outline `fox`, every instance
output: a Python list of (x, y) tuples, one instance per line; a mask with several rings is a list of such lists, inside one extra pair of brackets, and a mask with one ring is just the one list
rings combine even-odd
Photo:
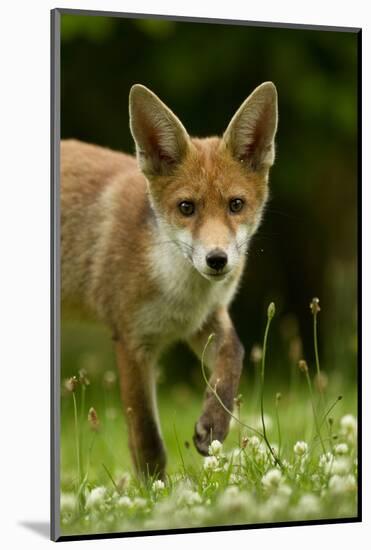
[(61, 301), (63, 314), (77, 314), (103, 323), (110, 329), (116, 354), (120, 392), (128, 428), (128, 443), (134, 469), (139, 476), (165, 476), (167, 459), (159, 418), (156, 391), (156, 364), (162, 352), (176, 341), (184, 341), (199, 358), (203, 356), (211, 377), (204, 394), (200, 416), (194, 427), (193, 443), (200, 455), (207, 455), (211, 440), (224, 441), (229, 431), (230, 417), (243, 368), (244, 350), (229, 313), (229, 308), (240, 286), (252, 237), (260, 224), (269, 194), (268, 184), (269, 172), (275, 158), (275, 138), (278, 121), (277, 89), (272, 82), (263, 82), (247, 97), (235, 113), (222, 137), (191, 138), (179, 119), (156, 94), (141, 84), (132, 85), (129, 95), (129, 124), (136, 154), (132, 155), (72, 139), (60, 140), (60, 173)]

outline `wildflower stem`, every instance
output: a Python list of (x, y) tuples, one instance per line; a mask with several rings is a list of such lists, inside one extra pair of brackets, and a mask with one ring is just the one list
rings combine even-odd
[(332, 411), (340, 400), (342, 400), (343, 396), (339, 395), (336, 399), (328, 409), (321, 420), (320, 427), (322, 427), (326, 420), (328, 416)]
[(313, 317), (313, 336), (314, 346), (315, 358), (316, 368), (319, 385), (320, 390), (319, 390), (322, 409), (325, 410), (326, 405), (323, 390), (321, 387), (321, 372), (319, 356), (318, 347), (317, 321), (317, 317), (319, 309), (319, 307), (312, 307)]
[(175, 423), (173, 425), (175, 439), (180, 457), (182, 464), (182, 466), (184, 471), (184, 475), (187, 476), (187, 472), (183, 456), (179, 442), (178, 436), (177, 435)]
[(77, 466), (78, 480), (78, 484), (82, 483), (81, 482), (81, 469), (80, 454), (79, 433), (78, 422), (77, 405), (76, 401), (75, 392), (72, 393), (74, 412), (75, 436), (75, 446), (76, 454)]
[(85, 401), (86, 387), (83, 383), (81, 386), (82, 395), (81, 393), (81, 403), (80, 420), (82, 426), (82, 423), (85, 418)]
[(116, 483), (112, 475), (108, 469), (103, 462), (102, 465), (104, 469), (107, 474), (107, 475), (111, 481), (118, 494), (121, 494), (121, 492)]
[(279, 414), (279, 401), (276, 397), (275, 407), (276, 411), (276, 418), (278, 434), (278, 455), (280, 458), (281, 454), (282, 438), (280, 421)]
[(237, 405), (238, 413), (238, 421), (239, 419), (238, 428), (238, 439), (239, 445), (237, 446), (241, 447), (242, 440), (241, 427), (241, 404), (239, 401)]
[(84, 432), (85, 408), (85, 398), (86, 388), (85, 384), (81, 384), (81, 400), (80, 423), (80, 432), (79, 436), (80, 448), (79, 453), (80, 451), (80, 459), (81, 475), (81, 479), (84, 479), (83, 462), (82, 458), (84, 455), (84, 449), (85, 445), (84, 440)]
[(317, 434), (319, 438), (322, 448), (324, 455), (326, 451), (324, 443), (321, 435), (320, 426), (319, 424), (315, 406), (312, 387), (308, 369), (305, 372), (307, 382), (310, 395), (311, 402), (314, 420), (316, 428)]
[(320, 376), (321, 370), (320, 371), (320, 366), (318, 348), (317, 327), (317, 315), (316, 311), (313, 315), (313, 331), (314, 343), (315, 359), (316, 363), (317, 375)]
[(264, 335), (263, 344), (262, 358), (261, 365), (261, 379), (260, 398), (260, 402), (261, 420), (263, 431), (263, 437), (272, 456), (275, 462), (282, 467), (282, 464), (280, 460), (276, 455), (270, 444), (267, 436), (265, 423), (264, 416), (264, 392), (265, 370), (266, 353), (267, 347), (267, 342), (270, 324), (275, 312), (275, 307), (273, 301), (268, 308), (267, 321)]

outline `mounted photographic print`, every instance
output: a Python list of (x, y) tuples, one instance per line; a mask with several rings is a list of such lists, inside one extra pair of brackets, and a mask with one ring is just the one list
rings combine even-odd
[(57, 9), (52, 12), (52, 532), (53, 540), (174, 533), (361, 520), (357, 435), (360, 392), (359, 356), (360, 194), (360, 29), (201, 19)]

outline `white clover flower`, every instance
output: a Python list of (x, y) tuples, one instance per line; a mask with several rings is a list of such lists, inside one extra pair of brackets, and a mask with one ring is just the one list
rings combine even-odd
[(331, 476), (328, 485), (329, 491), (334, 495), (338, 495), (344, 493), (350, 492), (354, 492), (357, 487), (357, 483), (354, 475), (350, 474), (346, 476), (342, 476), (337, 474)]
[(313, 483), (313, 485), (315, 489), (319, 489), (321, 486), (321, 479), (319, 475), (318, 474), (314, 474), (310, 476)]
[(206, 521), (209, 517), (209, 511), (205, 509), (205, 507), (197, 505), (193, 507), (189, 508), (189, 518), (191, 521), (191, 525), (195, 525), (197, 526), (201, 523)]
[(254, 449), (258, 449), (260, 447), (261, 443), (261, 440), (255, 435), (251, 437), (248, 442), (248, 445)]
[(226, 472), (229, 471), (230, 467), (231, 469), (231, 463), (227, 461), (228, 462), (225, 462), (223, 466), (223, 470)]
[[(260, 431), (264, 430), (263, 429), (263, 425), (262, 423), (261, 416), (260, 415), (253, 415), (247, 423), (249, 424), (256, 429)], [(267, 414), (264, 414), (264, 421), (265, 427), (267, 432), (271, 430), (273, 426), (273, 421), (271, 416)]]
[(218, 499), (217, 504), (220, 510), (237, 513), (237, 512), (244, 511), (249, 508), (253, 506), (254, 502), (252, 496), (248, 493), (242, 492), (235, 486), (230, 486), (222, 493)]
[(337, 457), (332, 461), (331, 472), (333, 474), (343, 475), (348, 474), (351, 466), (349, 459), (345, 457)]
[(323, 468), (324, 473), (329, 474), (331, 470), (332, 463), (334, 459), (334, 457), (332, 453), (331, 452), (327, 452), (327, 453), (321, 455), (319, 459), (319, 466), (322, 470)]
[(118, 506), (125, 509), (130, 508), (134, 505), (133, 504), (131, 500), (128, 496), (122, 496), (118, 499), (117, 504)]
[(288, 485), (286, 483), (282, 483), (278, 486), (277, 490), (277, 494), (284, 497), (290, 497), (292, 493), (292, 488)]
[(345, 443), (338, 443), (334, 448), (334, 450), (335, 454), (340, 455), (344, 455), (348, 454), (349, 450), (349, 448), (347, 444)]
[(349, 441), (353, 441), (356, 439), (357, 435), (357, 422), (356, 418), (352, 415), (351, 414), (347, 414), (341, 418), (340, 423), (341, 433), (345, 436), (346, 436)]
[(208, 456), (210, 457), (205, 457), (204, 460), (203, 466), (204, 470), (209, 471), (218, 471), (219, 469), (219, 462), (217, 457), (213, 456)]
[(276, 468), (272, 468), (274, 469), (267, 470), (269, 471), (262, 477), (261, 482), (264, 489), (269, 490), (276, 489), (280, 484), (282, 480), (282, 474), (280, 470)]
[(288, 501), (286, 497), (280, 495), (274, 494), (263, 503), (257, 511), (259, 520), (271, 520), (283, 510), (287, 507)]
[(141, 509), (145, 508), (147, 505), (147, 501), (143, 498), (139, 497), (135, 497), (132, 502), (132, 506), (136, 508)]
[(236, 465), (234, 464), (239, 464), (240, 461), (244, 461), (245, 457), (245, 453), (239, 448), (234, 448), (226, 455), (227, 463), (226, 461), (225, 469), (229, 468), (231, 464)]
[(92, 490), (88, 495), (86, 501), (86, 508), (92, 508), (98, 506), (103, 503), (104, 499), (105, 499), (107, 490), (105, 487), (101, 486), (100, 487), (96, 487), (92, 489)]
[(60, 496), (60, 507), (62, 512), (71, 512), (75, 510), (76, 509), (77, 501), (75, 495), (72, 493), (66, 493), (62, 492)]
[(195, 491), (188, 489), (183, 489), (179, 494), (177, 501), (178, 506), (179, 505), (183, 505), (192, 506), (197, 505), (202, 503), (202, 499), (200, 495)]
[(282, 466), (285, 467), (283, 468), (289, 470), (293, 468), (293, 464), (289, 463), (286, 459), (284, 459), (280, 462), (282, 462)]
[(236, 473), (232, 472), (229, 477), (228, 483), (230, 484), (228, 485), (239, 485), (245, 481), (245, 480), (244, 476), (237, 472)]
[(308, 493), (301, 496), (299, 500), (295, 510), (295, 514), (299, 517), (303, 517), (315, 515), (319, 513), (321, 508), (320, 499), (316, 495)]
[(209, 446), (208, 451), (210, 456), (218, 456), (221, 454), (222, 450), (223, 447), (221, 442), (217, 440), (213, 440)]
[(223, 494), (233, 498), (233, 497), (237, 497), (240, 493), (240, 491), (238, 487), (234, 486), (230, 487), (227, 487), (224, 492)]
[(255, 460), (259, 463), (264, 464), (267, 460), (269, 461), (271, 457), (270, 452), (263, 441), (256, 436), (254, 436), (249, 440), (247, 449), (251, 449), (254, 454)]
[(308, 451), (308, 446), (306, 442), (304, 441), (297, 441), (294, 446), (294, 453), (298, 456), (304, 456)]
[(153, 491), (158, 492), (162, 492), (160, 491), (164, 490), (165, 486), (164, 482), (161, 480), (155, 480), (152, 485), (152, 487)]

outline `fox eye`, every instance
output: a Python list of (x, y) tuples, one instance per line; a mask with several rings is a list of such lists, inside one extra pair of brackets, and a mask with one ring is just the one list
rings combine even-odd
[(178, 207), (181, 213), (185, 216), (192, 216), (195, 210), (195, 204), (191, 201), (183, 201), (179, 203)]
[(229, 205), (230, 211), (233, 213), (237, 213), (241, 211), (244, 205), (244, 200), (243, 200), (239, 198), (235, 198), (230, 200)]

